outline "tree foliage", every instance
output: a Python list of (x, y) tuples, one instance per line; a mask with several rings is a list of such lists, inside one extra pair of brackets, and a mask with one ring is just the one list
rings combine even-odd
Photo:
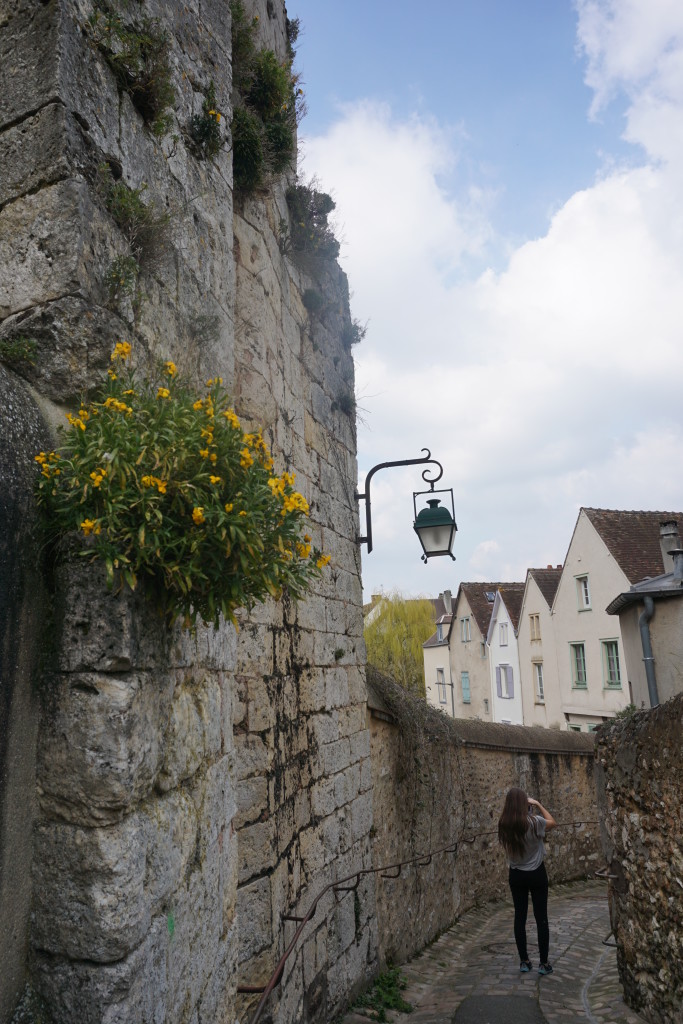
[(379, 610), (365, 628), (364, 634), (367, 650), (368, 663), (391, 677), (405, 689), (421, 696), (425, 696), (424, 669), (422, 645), (435, 632), (434, 606), (428, 599), (407, 599), (397, 592), (382, 598)]

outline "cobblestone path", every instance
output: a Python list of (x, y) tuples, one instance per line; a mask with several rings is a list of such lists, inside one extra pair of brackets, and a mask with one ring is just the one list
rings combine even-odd
[[(615, 947), (602, 944), (610, 929), (605, 884), (592, 881), (552, 887), (549, 898), (549, 918), (551, 933), (550, 960), (555, 970), (552, 976), (540, 977), (535, 971), (521, 975), (512, 930), (513, 920), (512, 903), (498, 903), (471, 910), (434, 943), (402, 968), (409, 982), (403, 997), (415, 1007), (411, 1015), (387, 1010), (387, 1019), (405, 1024), (566, 1024), (584, 1022), (591, 1024), (642, 1024), (642, 1018), (624, 1005), (618, 980)], [(527, 927), (530, 957), (535, 968), (539, 963), (531, 905)], [(345, 1016), (342, 1024), (367, 1024), (367, 1017), (354, 1010)]]

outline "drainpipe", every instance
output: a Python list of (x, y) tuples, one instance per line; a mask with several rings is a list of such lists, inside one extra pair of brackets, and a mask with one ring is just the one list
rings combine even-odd
[(644, 598), (644, 610), (639, 617), (639, 625), (649, 697), (651, 707), (658, 706), (659, 700), (656, 680), (654, 662), (649, 624), (654, 616), (655, 608), (653, 598), (646, 594)]

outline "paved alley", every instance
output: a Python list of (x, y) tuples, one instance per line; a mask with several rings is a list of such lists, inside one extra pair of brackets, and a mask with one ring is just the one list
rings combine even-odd
[[(513, 920), (512, 903), (498, 903), (471, 910), (427, 949), (401, 968), (409, 981), (403, 997), (414, 1006), (410, 1015), (387, 1011), (387, 1020), (413, 1024), (568, 1024), (573, 1021), (594, 1024), (641, 1024), (642, 1018), (624, 1005), (618, 980), (615, 948), (602, 943), (610, 930), (605, 883), (591, 881), (553, 887), (549, 899), (549, 917), (551, 933), (550, 960), (554, 968), (553, 976), (539, 977), (536, 971), (521, 975), (512, 930)], [(539, 964), (531, 905), (527, 927), (530, 957), (535, 968)], [(368, 1024), (361, 1010), (348, 1013), (342, 1024)]]

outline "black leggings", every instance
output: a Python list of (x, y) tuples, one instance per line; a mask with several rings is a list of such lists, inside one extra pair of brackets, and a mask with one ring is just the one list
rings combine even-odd
[(536, 869), (529, 871), (513, 868), (509, 868), (509, 883), (512, 894), (515, 912), (514, 921), (514, 933), (520, 961), (528, 961), (526, 934), (526, 924), (528, 908), (528, 896), (531, 892), (534, 917), (537, 927), (539, 954), (541, 963), (547, 963), (549, 948), (549, 928), (547, 915), (548, 881), (545, 865), (541, 863)]

